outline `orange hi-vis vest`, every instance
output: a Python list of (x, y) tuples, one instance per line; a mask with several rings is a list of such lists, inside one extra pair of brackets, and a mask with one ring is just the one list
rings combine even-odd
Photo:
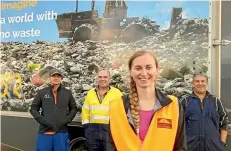
[(178, 127), (179, 109), (178, 101), (176, 97), (168, 95), (168, 97), (172, 100), (171, 103), (163, 107), (154, 113), (154, 114), (144, 141), (142, 142), (135, 133), (129, 123), (127, 117), (124, 107), (123, 100), (115, 100), (110, 103), (110, 128), (113, 140), (116, 147), (117, 151), (173, 151), (173, 149), (175, 142), (176, 135)]

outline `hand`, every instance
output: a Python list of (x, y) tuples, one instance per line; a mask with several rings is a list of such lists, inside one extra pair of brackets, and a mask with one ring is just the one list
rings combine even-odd
[(222, 144), (225, 146), (227, 146), (227, 144), (223, 141), (221, 139)]
[(57, 130), (56, 126), (54, 126), (56, 125), (50, 122), (47, 122), (47, 125), (55, 131)]
[(48, 120), (43, 119), (41, 123), (39, 124), (41, 124), (49, 128), (50, 129), (54, 129), (52, 130), (56, 131), (56, 127), (54, 123), (53, 125), (53, 123), (48, 121)]

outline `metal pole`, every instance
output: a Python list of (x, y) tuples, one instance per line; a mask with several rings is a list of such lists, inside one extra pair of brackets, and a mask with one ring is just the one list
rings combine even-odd
[(76, 12), (78, 12), (78, 0), (76, 0)]
[(208, 60), (208, 75), (209, 79), (208, 84), (209, 85), (208, 88), (211, 93), (219, 97), (220, 97), (220, 56), (221, 46), (214, 46), (213, 43), (214, 39), (221, 40), (221, 1), (215, 1), (211, 0), (210, 2), (209, 13), (209, 41)]

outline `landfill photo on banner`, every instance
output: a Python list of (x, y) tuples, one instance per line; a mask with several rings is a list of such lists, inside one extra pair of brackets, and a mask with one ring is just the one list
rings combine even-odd
[(1, 58), (0, 62), (1, 74), (1, 93), (0, 97), (1, 105), (1, 110), (8, 111), (13, 111), (28, 112), (32, 101), (35, 95), (37, 90), (42, 88), (48, 83), (49, 72), (53, 68), (60, 69), (64, 75), (63, 85), (72, 91), (77, 103), (78, 107), (82, 106), (84, 98), (89, 89), (96, 86), (95, 78), (97, 73), (100, 69), (105, 68), (109, 70), (112, 76), (112, 85), (120, 89), (124, 93), (128, 93), (129, 80), (128, 69), (128, 60), (132, 53), (138, 50), (149, 50), (155, 52), (160, 66), (160, 76), (157, 82), (158, 88), (168, 94), (174, 95), (180, 98), (192, 92), (191, 83), (193, 73), (198, 72), (207, 73), (208, 67), (208, 16), (209, 2), (202, 2), (182, 1), (178, 2), (138, 1), (95, 1), (93, 4), (92, 1), (36, 1), (26, 4), (21, 9), (10, 1), (3, 1), (1, 16)]

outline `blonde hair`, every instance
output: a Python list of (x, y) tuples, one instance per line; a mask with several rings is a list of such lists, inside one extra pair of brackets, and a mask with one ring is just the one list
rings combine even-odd
[[(137, 90), (136, 85), (132, 77), (130, 75), (131, 81), (130, 85), (129, 98), (130, 102), (131, 114), (133, 119), (136, 132), (139, 137), (139, 123), (140, 119), (139, 115), (140, 111), (140, 105), (139, 103)], [(148, 54), (153, 57), (157, 68), (159, 67), (155, 54), (153, 52), (145, 50), (139, 50), (141, 51), (136, 51), (130, 58), (128, 63), (129, 69), (130, 70), (131, 70), (133, 61), (134, 59), (143, 55)]]

